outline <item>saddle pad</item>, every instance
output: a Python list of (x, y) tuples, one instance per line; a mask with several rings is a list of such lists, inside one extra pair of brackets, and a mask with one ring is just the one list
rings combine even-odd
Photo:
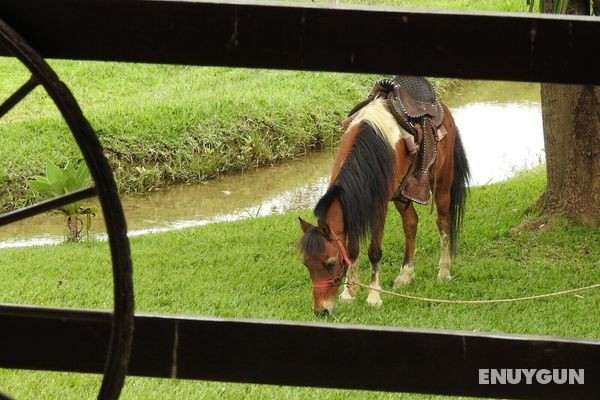
[(416, 100), (423, 102), (432, 103), (436, 103), (436, 96), (433, 87), (429, 81), (423, 77), (419, 76), (405, 76), (398, 75), (394, 79), (403, 89), (407, 91), (410, 96)]

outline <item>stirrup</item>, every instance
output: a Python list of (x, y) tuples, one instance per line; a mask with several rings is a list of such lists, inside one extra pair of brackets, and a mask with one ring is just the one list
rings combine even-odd
[(414, 175), (407, 177), (404, 185), (401, 191), (402, 196), (417, 203), (424, 205), (429, 204), (431, 200), (431, 191), (429, 181), (429, 172), (416, 172)]

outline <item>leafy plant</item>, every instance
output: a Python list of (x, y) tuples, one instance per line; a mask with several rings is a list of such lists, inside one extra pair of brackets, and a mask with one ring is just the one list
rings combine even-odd
[[(62, 169), (51, 161), (48, 161), (46, 167), (46, 176), (33, 176), (27, 183), (29, 187), (31, 197), (37, 199), (41, 199), (59, 196), (71, 192), (89, 187), (91, 183), (91, 176), (87, 166), (84, 161), (78, 164), (68, 162)], [(64, 215), (68, 234), (67, 241), (79, 242), (84, 236), (89, 236), (89, 232), (91, 227), (92, 217), (96, 215), (97, 209), (94, 207), (87, 207), (82, 200), (58, 207), (54, 211)]]

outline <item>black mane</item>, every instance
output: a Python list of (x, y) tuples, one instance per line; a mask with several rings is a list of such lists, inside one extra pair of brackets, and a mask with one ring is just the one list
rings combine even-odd
[(385, 138), (378, 132), (376, 128), (367, 122), (363, 121), (356, 139), (343, 163), (341, 171), (326, 193), (319, 201), (313, 211), (318, 220), (325, 221), (329, 207), (335, 198), (339, 198), (344, 213), (344, 229), (349, 243), (358, 243), (372, 233), (372, 229), (375, 222), (383, 220), (391, 193), (389, 193), (390, 183), (394, 178), (394, 155), (393, 150)]

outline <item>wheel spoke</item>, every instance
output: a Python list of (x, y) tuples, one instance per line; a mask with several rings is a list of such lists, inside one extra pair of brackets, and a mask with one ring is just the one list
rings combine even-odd
[(3, 103), (0, 107), (0, 119), (13, 108), (17, 104), (22, 100), (32, 91), (36, 88), (39, 84), (38, 80), (32, 75), (29, 80), (25, 83)]
[(44, 212), (49, 211), (58, 207), (97, 195), (95, 185), (87, 188), (76, 191), (57, 197), (40, 202), (36, 204), (13, 211), (0, 216), (0, 227)]
[(5, 394), (1, 392), (0, 393), (0, 400), (12, 400), (12, 398)]

